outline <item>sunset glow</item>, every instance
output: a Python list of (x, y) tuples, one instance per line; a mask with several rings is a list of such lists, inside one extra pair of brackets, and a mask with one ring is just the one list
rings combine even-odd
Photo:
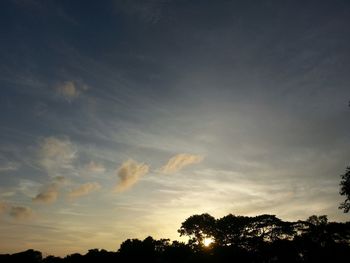
[(205, 238), (203, 241), (203, 245), (206, 247), (208, 247), (215, 241), (211, 238)]
[[(41, 250), (45, 255), (63, 256), (73, 253), (85, 253), (94, 247), (116, 252), (125, 239), (165, 238), (187, 242), (187, 237), (180, 236), (178, 230), (185, 219), (195, 214), (207, 213), (218, 219), (229, 214), (253, 217), (262, 214), (270, 214), (287, 221), (305, 219), (312, 215), (328, 215), (329, 221), (346, 222), (350, 217), (337, 208), (344, 198), (339, 195), (339, 179), (349, 162), (350, 150), (350, 51), (350, 1), (316, 1), (311, 4), (304, 1), (215, 1), (136, 0), (76, 1), (6, 0), (0, 3), (0, 253), (11, 253), (31, 249)], [(207, 248), (215, 240), (205, 237), (203, 243)], [(195, 242), (202, 246), (202, 238)]]

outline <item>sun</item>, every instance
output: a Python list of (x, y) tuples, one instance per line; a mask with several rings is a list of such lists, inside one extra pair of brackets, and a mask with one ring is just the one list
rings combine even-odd
[(205, 238), (204, 237), (203, 244), (205, 247), (209, 247), (214, 241), (214, 239), (209, 237)]

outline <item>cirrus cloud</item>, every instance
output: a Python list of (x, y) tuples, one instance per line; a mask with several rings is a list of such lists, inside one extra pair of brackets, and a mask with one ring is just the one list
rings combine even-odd
[(129, 159), (122, 164), (117, 171), (117, 174), (120, 180), (114, 188), (115, 192), (121, 192), (125, 191), (130, 188), (143, 176), (148, 173), (150, 168), (149, 165), (142, 163), (138, 163), (135, 161), (131, 159)]
[(169, 160), (161, 169), (160, 167), (160, 172), (167, 174), (171, 174), (176, 172), (180, 170), (189, 165), (200, 163), (203, 159), (204, 157), (199, 155), (195, 155), (184, 153), (180, 154), (178, 154), (169, 159)]

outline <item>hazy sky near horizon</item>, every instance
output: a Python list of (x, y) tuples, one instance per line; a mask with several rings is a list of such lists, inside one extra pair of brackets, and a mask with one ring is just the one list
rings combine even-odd
[(72, 1), (4, 0), (0, 5), (0, 253), (10, 253), (30, 248), (38, 249), (47, 254), (63, 255), (75, 252), (85, 253), (90, 247), (116, 250), (124, 239), (146, 237), (179, 239), (177, 229), (188, 216), (207, 212), (218, 218), (230, 213), (238, 215), (274, 214), (285, 220), (304, 219), (313, 214), (327, 214), (332, 221), (347, 221), (350, 217), (337, 208), (343, 198), (338, 194), (340, 178), (350, 160), (350, 110), (348, 103), (350, 96), (350, 1), (216, 1), (198, 0)]

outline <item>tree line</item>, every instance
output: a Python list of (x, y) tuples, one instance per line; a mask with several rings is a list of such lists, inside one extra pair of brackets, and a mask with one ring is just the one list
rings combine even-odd
[[(311, 216), (306, 220), (300, 220), (293, 222), (284, 221), (273, 215), (266, 214), (252, 217), (248, 216), (239, 216), (230, 214), (218, 219), (206, 213), (191, 216), (184, 221), (178, 231), (181, 236), (188, 236), (188, 242), (171, 241), (167, 239), (156, 240), (150, 236), (143, 240), (135, 239), (126, 239), (117, 251), (111, 251), (92, 249), (83, 255), (77, 253), (69, 255), (63, 258), (52, 256), (43, 258), (41, 252), (33, 250), (28, 250), (20, 253), (0, 255), (0, 262), (53, 263), (108, 262), (182, 262), (312, 262), (343, 262), (350, 257), (350, 222), (343, 223), (337, 222), (328, 222), (327, 216)], [(210, 245), (204, 241), (211, 239)]]
[[(329, 222), (326, 215), (318, 216), (314, 215), (305, 220), (300, 220), (293, 222), (284, 221), (273, 215), (264, 214), (252, 217), (248, 216), (238, 216), (230, 214), (218, 219), (208, 214), (192, 215), (184, 221), (178, 231), (180, 235), (189, 237), (187, 243), (165, 239), (156, 240), (150, 236), (143, 240), (135, 239), (128, 239), (122, 243), (117, 251), (107, 251), (103, 249), (91, 249), (84, 255), (77, 253), (68, 255), (63, 258), (54, 256), (43, 257), (41, 252), (32, 249), (14, 254), (0, 254), (0, 263), (15, 263), (19, 262), (32, 263), (56, 263), (111, 262), (146, 262), (169, 263), (182, 262), (186, 263), (207, 262), (243, 262), (252, 263), (261, 262), (265, 263), (280, 262), (343, 262), (350, 258), (350, 222)], [(350, 165), (341, 176), (339, 195), (345, 196), (345, 200), (340, 204), (339, 209), (344, 210), (344, 214), (350, 211)], [(206, 244), (207, 239), (212, 241)]]

